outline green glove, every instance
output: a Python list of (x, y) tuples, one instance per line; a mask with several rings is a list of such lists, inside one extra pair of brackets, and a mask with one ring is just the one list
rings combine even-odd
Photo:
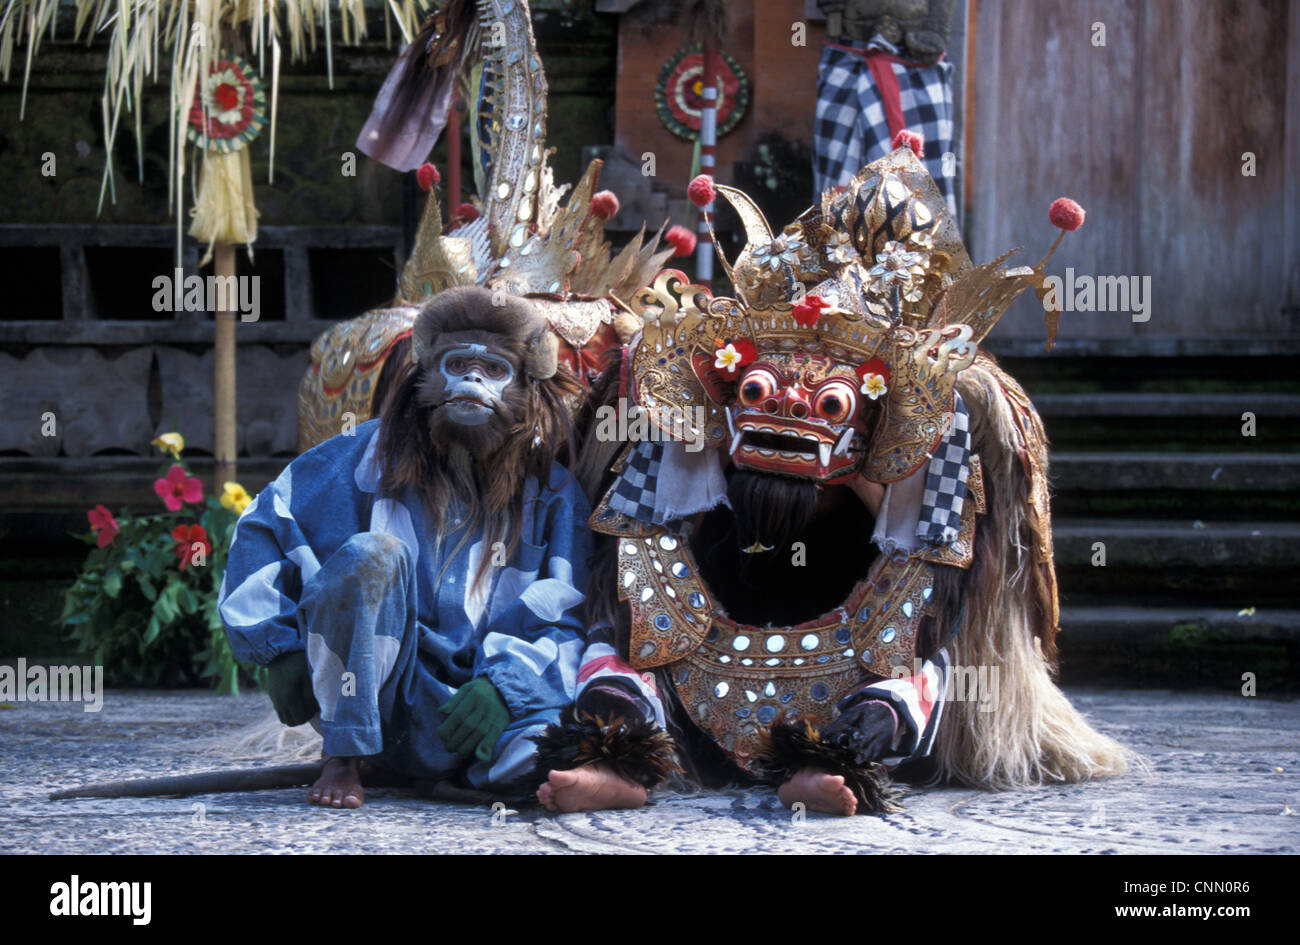
[(279, 719), (286, 725), (295, 726), (308, 722), (319, 710), (313, 691), (310, 667), (304, 650), (282, 654), (271, 661), (268, 667), (267, 691)]
[(438, 710), (449, 717), (439, 728), (437, 734), (448, 751), (464, 757), (471, 754), (483, 761), (490, 761), (495, 744), (509, 722), (509, 712), (503, 699), (490, 681), (483, 677), (476, 677), (463, 686)]

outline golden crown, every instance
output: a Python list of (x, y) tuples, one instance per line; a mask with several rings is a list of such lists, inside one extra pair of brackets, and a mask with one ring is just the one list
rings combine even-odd
[[(979, 343), (1016, 298), (1029, 289), (1046, 292), (1042, 269), (1052, 251), (1034, 267), (1003, 268), (1008, 252), (989, 264), (974, 267), (937, 185), (909, 147), (900, 147), (865, 168), (842, 191), (828, 190), (819, 202), (775, 236), (757, 205), (741, 191), (707, 182), (704, 196), (721, 195), (738, 213), (747, 241), (732, 265), (718, 255), (734, 286), (735, 298), (719, 297), (671, 269), (629, 299), (629, 308), (643, 319), (642, 335), (633, 355), (636, 400), (664, 435), (722, 445), (729, 435), (725, 395), (712, 368), (716, 351), (726, 351), (736, 368), (766, 354), (806, 353), (876, 372), (883, 394), (883, 412), (861, 468), (868, 478), (885, 483), (903, 479), (927, 459), (952, 420), (954, 386), (959, 372), (974, 363)], [(701, 405), (705, 408), (704, 429), (694, 429), (687, 421)], [(1050, 335), (1055, 335), (1054, 312), (1048, 315)]]

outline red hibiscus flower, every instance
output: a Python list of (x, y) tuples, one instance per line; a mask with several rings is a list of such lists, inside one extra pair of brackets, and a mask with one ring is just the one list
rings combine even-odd
[(745, 338), (735, 339), (719, 340), (715, 343), (716, 349), (715, 354), (714, 369), (726, 372), (734, 377), (740, 369), (753, 362), (757, 356), (756, 348), (751, 340)]
[(890, 377), (890, 371), (885, 361), (878, 358), (874, 358), (859, 366), (856, 370), (856, 374), (860, 380), (866, 379), (867, 375), (873, 374), (881, 376), (883, 380), (887, 382)]
[(154, 486), (155, 493), (161, 498), (169, 511), (178, 511), (184, 503), (198, 503), (202, 497), (202, 485), (199, 479), (188, 476), (182, 465), (176, 464), (171, 467), (165, 478), (156, 480)]
[(805, 327), (811, 327), (817, 322), (823, 309), (830, 307), (829, 303), (817, 295), (808, 295), (800, 302), (794, 306), (792, 313), (796, 322)]
[(119, 527), (110, 511), (104, 505), (98, 505), (87, 513), (92, 530), (98, 533), (97, 546), (102, 548), (112, 543), (119, 531)]
[(232, 110), (240, 104), (240, 98), (238, 89), (233, 85), (226, 83), (219, 84), (215, 91), (215, 97), (218, 105), (223, 112)]
[(205, 564), (211, 551), (211, 545), (205, 530), (200, 524), (181, 525), (172, 530), (171, 534), (176, 543), (174, 551), (179, 561), (179, 569), (183, 571), (192, 561), (195, 554), (195, 546), (199, 545), (202, 549), (202, 559)]

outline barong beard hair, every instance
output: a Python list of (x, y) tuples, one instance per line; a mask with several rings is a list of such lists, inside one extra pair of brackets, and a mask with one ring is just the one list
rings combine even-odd
[[(519, 546), (524, 486), (530, 476), (548, 484), (554, 458), (574, 437), (564, 398), (581, 392), (580, 382), (557, 362), (557, 345), (546, 321), (526, 300), (476, 287), (457, 287), (439, 294), (425, 304), (412, 331), (412, 357), (399, 371), (381, 407), (378, 449), (381, 494), (394, 498), (404, 493), (418, 496), (434, 534), (435, 544), (440, 546), (452, 518), (460, 516), (463, 532), (447, 563), (480, 528), (483, 550), (470, 587), (475, 588), (490, 573), (497, 541), (502, 543), (507, 561)], [(494, 401), (490, 418), (474, 426), (455, 420), (445, 407), (446, 385), (441, 362), (447, 350), (479, 344), (489, 357), (505, 358), (514, 368), (514, 375)]]
[(816, 516), (819, 494), (818, 484), (811, 480), (796, 479), (747, 469), (735, 468), (728, 479), (727, 494), (733, 511), (737, 536), (741, 547), (746, 549), (761, 546), (764, 551), (782, 552), (804, 534)]

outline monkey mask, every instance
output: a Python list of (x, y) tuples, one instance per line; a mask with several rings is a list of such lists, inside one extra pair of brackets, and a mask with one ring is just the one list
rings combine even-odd
[(480, 456), (498, 446), (529, 416), (536, 394), (534, 382), (549, 379), (557, 372), (557, 342), (544, 317), (525, 299), (476, 287), (459, 287), (446, 290), (430, 299), (420, 312), (413, 329), (412, 356), (419, 366), (418, 404), (430, 410), (431, 431), (438, 442), (458, 441)]

